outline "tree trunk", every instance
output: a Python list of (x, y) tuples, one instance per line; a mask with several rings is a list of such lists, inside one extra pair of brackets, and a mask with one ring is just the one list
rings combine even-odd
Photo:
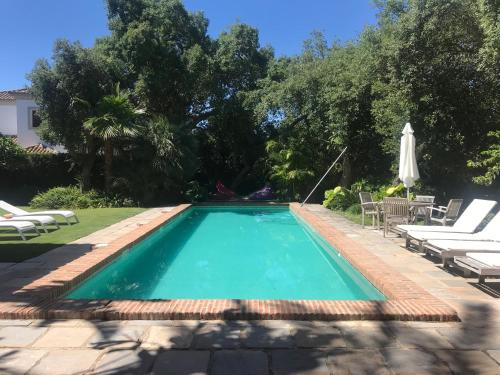
[(82, 192), (87, 191), (91, 189), (91, 180), (92, 172), (94, 165), (96, 157), (96, 147), (95, 140), (92, 136), (87, 137), (87, 142), (86, 153), (78, 157), (72, 156), (73, 160), (81, 159), (81, 163), (80, 188)]
[(235, 178), (230, 186), (231, 189), (235, 190), (241, 183), (243, 179), (251, 169), (248, 165), (245, 164), (244, 167), (243, 167)]
[(349, 189), (352, 184), (352, 167), (348, 152), (347, 154), (346, 152), (343, 157), (342, 170), (342, 176), (340, 182), (341, 186)]
[(113, 147), (111, 141), (107, 140), (109, 141), (105, 141), (104, 148), (104, 163), (105, 185), (105, 191), (109, 193), (111, 191), (112, 181), (112, 171), (113, 151)]

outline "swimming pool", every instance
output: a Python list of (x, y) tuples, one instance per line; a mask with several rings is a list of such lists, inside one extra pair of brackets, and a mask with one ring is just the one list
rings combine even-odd
[(191, 299), (324, 300), (385, 300), (384, 295), (380, 292), (339, 254), (286, 207), (252, 206), (248, 207), (216, 206), (210, 207), (192, 207), (125, 252), (118, 258), (68, 294), (66, 299), (139, 299), (143, 300), (164, 299)]

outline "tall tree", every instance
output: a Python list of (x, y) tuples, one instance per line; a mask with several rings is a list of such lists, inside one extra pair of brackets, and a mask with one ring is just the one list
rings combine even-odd
[(138, 135), (139, 129), (137, 119), (142, 112), (134, 107), (130, 101), (128, 93), (124, 90), (120, 90), (120, 85), (116, 84), (114, 94), (107, 95), (98, 101), (96, 108), (96, 115), (86, 119), (84, 123), (84, 128), (92, 135), (103, 141), (105, 188), (106, 192), (110, 192), (113, 180), (112, 172), (112, 168), (114, 148), (114, 143), (118, 140), (125, 137), (134, 137)]
[(427, 0), (391, 1), (378, 2), (381, 7), (379, 36), (380, 46), (375, 56), (378, 61), (377, 79), (373, 111), (379, 131), (384, 137), (386, 150), (392, 153), (396, 162), (397, 141), (404, 123), (410, 121), (415, 130), (418, 144), (417, 154), (423, 184), (432, 186), (439, 192), (461, 190), (472, 176), (466, 167), (468, 159), (473, 159), (487, 142), (487, 133), (498, 127), (498, 74), (490, 74), (484, 61), (489, 59), (485, 49), (490, 50), (486, 37), (485, 22), (481, 22), (479, 3), (493, 3), (487, 1), (465, 0)]
[[(98, 141), (83, 125), (85, 119), (95, 114), (96, 105), (106, 93), (111, 91), (112, 85), (119, 73), (115, 71), (114, 66), (107, 63), (106, 58), (91, 48), (84, 48), (78, 43), (71, 43), (65, 40), (58, 40), (55, 44), (51, 65), (47, 60), (39, 60), (29, 76), (32, 84), (31, 88), (42, 119), (42, 138), (53, 144), (60, 144), (64, 146), (79, 169), (81, 177), (80, 181), (82, 189), (87, 191), (91, 186), (91, 177), (97, 153)], [(89, 104), (83, 106), (82, 100)]]

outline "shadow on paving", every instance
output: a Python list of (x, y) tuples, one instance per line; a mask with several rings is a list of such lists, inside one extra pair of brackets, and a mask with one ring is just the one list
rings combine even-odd
[[(6, 268), (0, 269), (0, 303), (5, 302), (17, 303), (21, 306), (30, 307), (43, 307), (51, 298), (50, 296), (55, 294), (57, 289), (64, 285), (67, 281), (55, 279), (50, 285), (40, 286), (30, 285), (39, 279), (48, 276), (53, 272), (57, 272), (59, 268), (70, 263), (91, 252), (92, 244), (66, 244), (60, 247), (59, 244), (43, 244), (47, 246), (58, 247), (51, 251), (32, 258), (27, 261), (14, 264)], [(21, 251), (20, 246), (24, 247), (23, 251), (30, 251), (30, 244), (10, 245), (9, 251), (17, 250)], [(0, 245), (0, 251), (7, 249), (7, 245)], [(40, 243), (35, 246), (40, 249)]]
[[(236, 321), (167, 321), (126, 323), (119, 321), (91, 321), (87, 323), (97, 331), (86, 343), (86, 348), (100, 350), (102, 354), (91, 368), (94, 374), (106, 375), (117, 374), (185, 374), (197, 373), (215, 375), (295, 374), (299, 373), (330, 374), (389, 374), (394, 373), (436, 374), (470, 374), (483, 373), (477, 369), (484, 365), (484, 358), (494, 363), (484, 352), (493, 340), (492, 312), (487, 304), (472, 304), (463, 311), (462, 322), (436, 329), (434, 324), (427, 328), (424, 323), (412, 326), (389, 321), (385, 322), (363, 323), (359, 326), (332, 322)], [(0, 372), (22, 374), (8, 367), (9, 360), (19, 354), (20, 349), (9, 349), (0, 354)], [(52, 320), (34, 322), (38, 326), (51, 326)], [(474, 357), (466, 353), (478, 353), (485, 357)], [(241, 301), (242, 309), (246, 302)], [(2, 342), (0, 329), (0, 347)]]
[[(65, 245), (65, 243), (29, 243), (29, 240), (22, 243), (10, 244), (0, 242), (0, 258), (2, 262), (21, 262), (27, 259), (30, 260), (51, 250)], [(2, 236), (0, 239), (10, 241), (7, 238)], [(35, 239), (38, 237), (33, 237), (31, 238)]]

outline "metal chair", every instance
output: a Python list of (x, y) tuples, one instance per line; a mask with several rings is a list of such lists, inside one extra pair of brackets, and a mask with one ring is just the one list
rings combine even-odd
[(391, 225), (395, 223), (398, 224), (409, 224), (410, 220), (410, 208), (408, 199), (404, 198), (399, 198), (387, 197), (383, 199), (383, 203), (384, 232), (384, 238), (388, 234)]
[[(451, 199), (446, 207), (444, 206), (433, 207), (431, 210), (431, 214), (430, 217), (431, 223), (437, 223), (443, 226), (450, 225), (454, 223), (457, 220), (461, 206), (463, 202), (463, 199)], [(433, 216), (434, 213), (438, 216)]]
[(372, 226), (375, 227), (375, 217), (377, 220), (377, 229), (380, 229), (380, 208), (378, 204), (373, 199), (371, 193), (367, 192), (359, 192), (359, 196), (361, 204), (362, 216), (362, 226), (364, 229), (365, 223), (365, 215), (368, 215), (372, 217)]

